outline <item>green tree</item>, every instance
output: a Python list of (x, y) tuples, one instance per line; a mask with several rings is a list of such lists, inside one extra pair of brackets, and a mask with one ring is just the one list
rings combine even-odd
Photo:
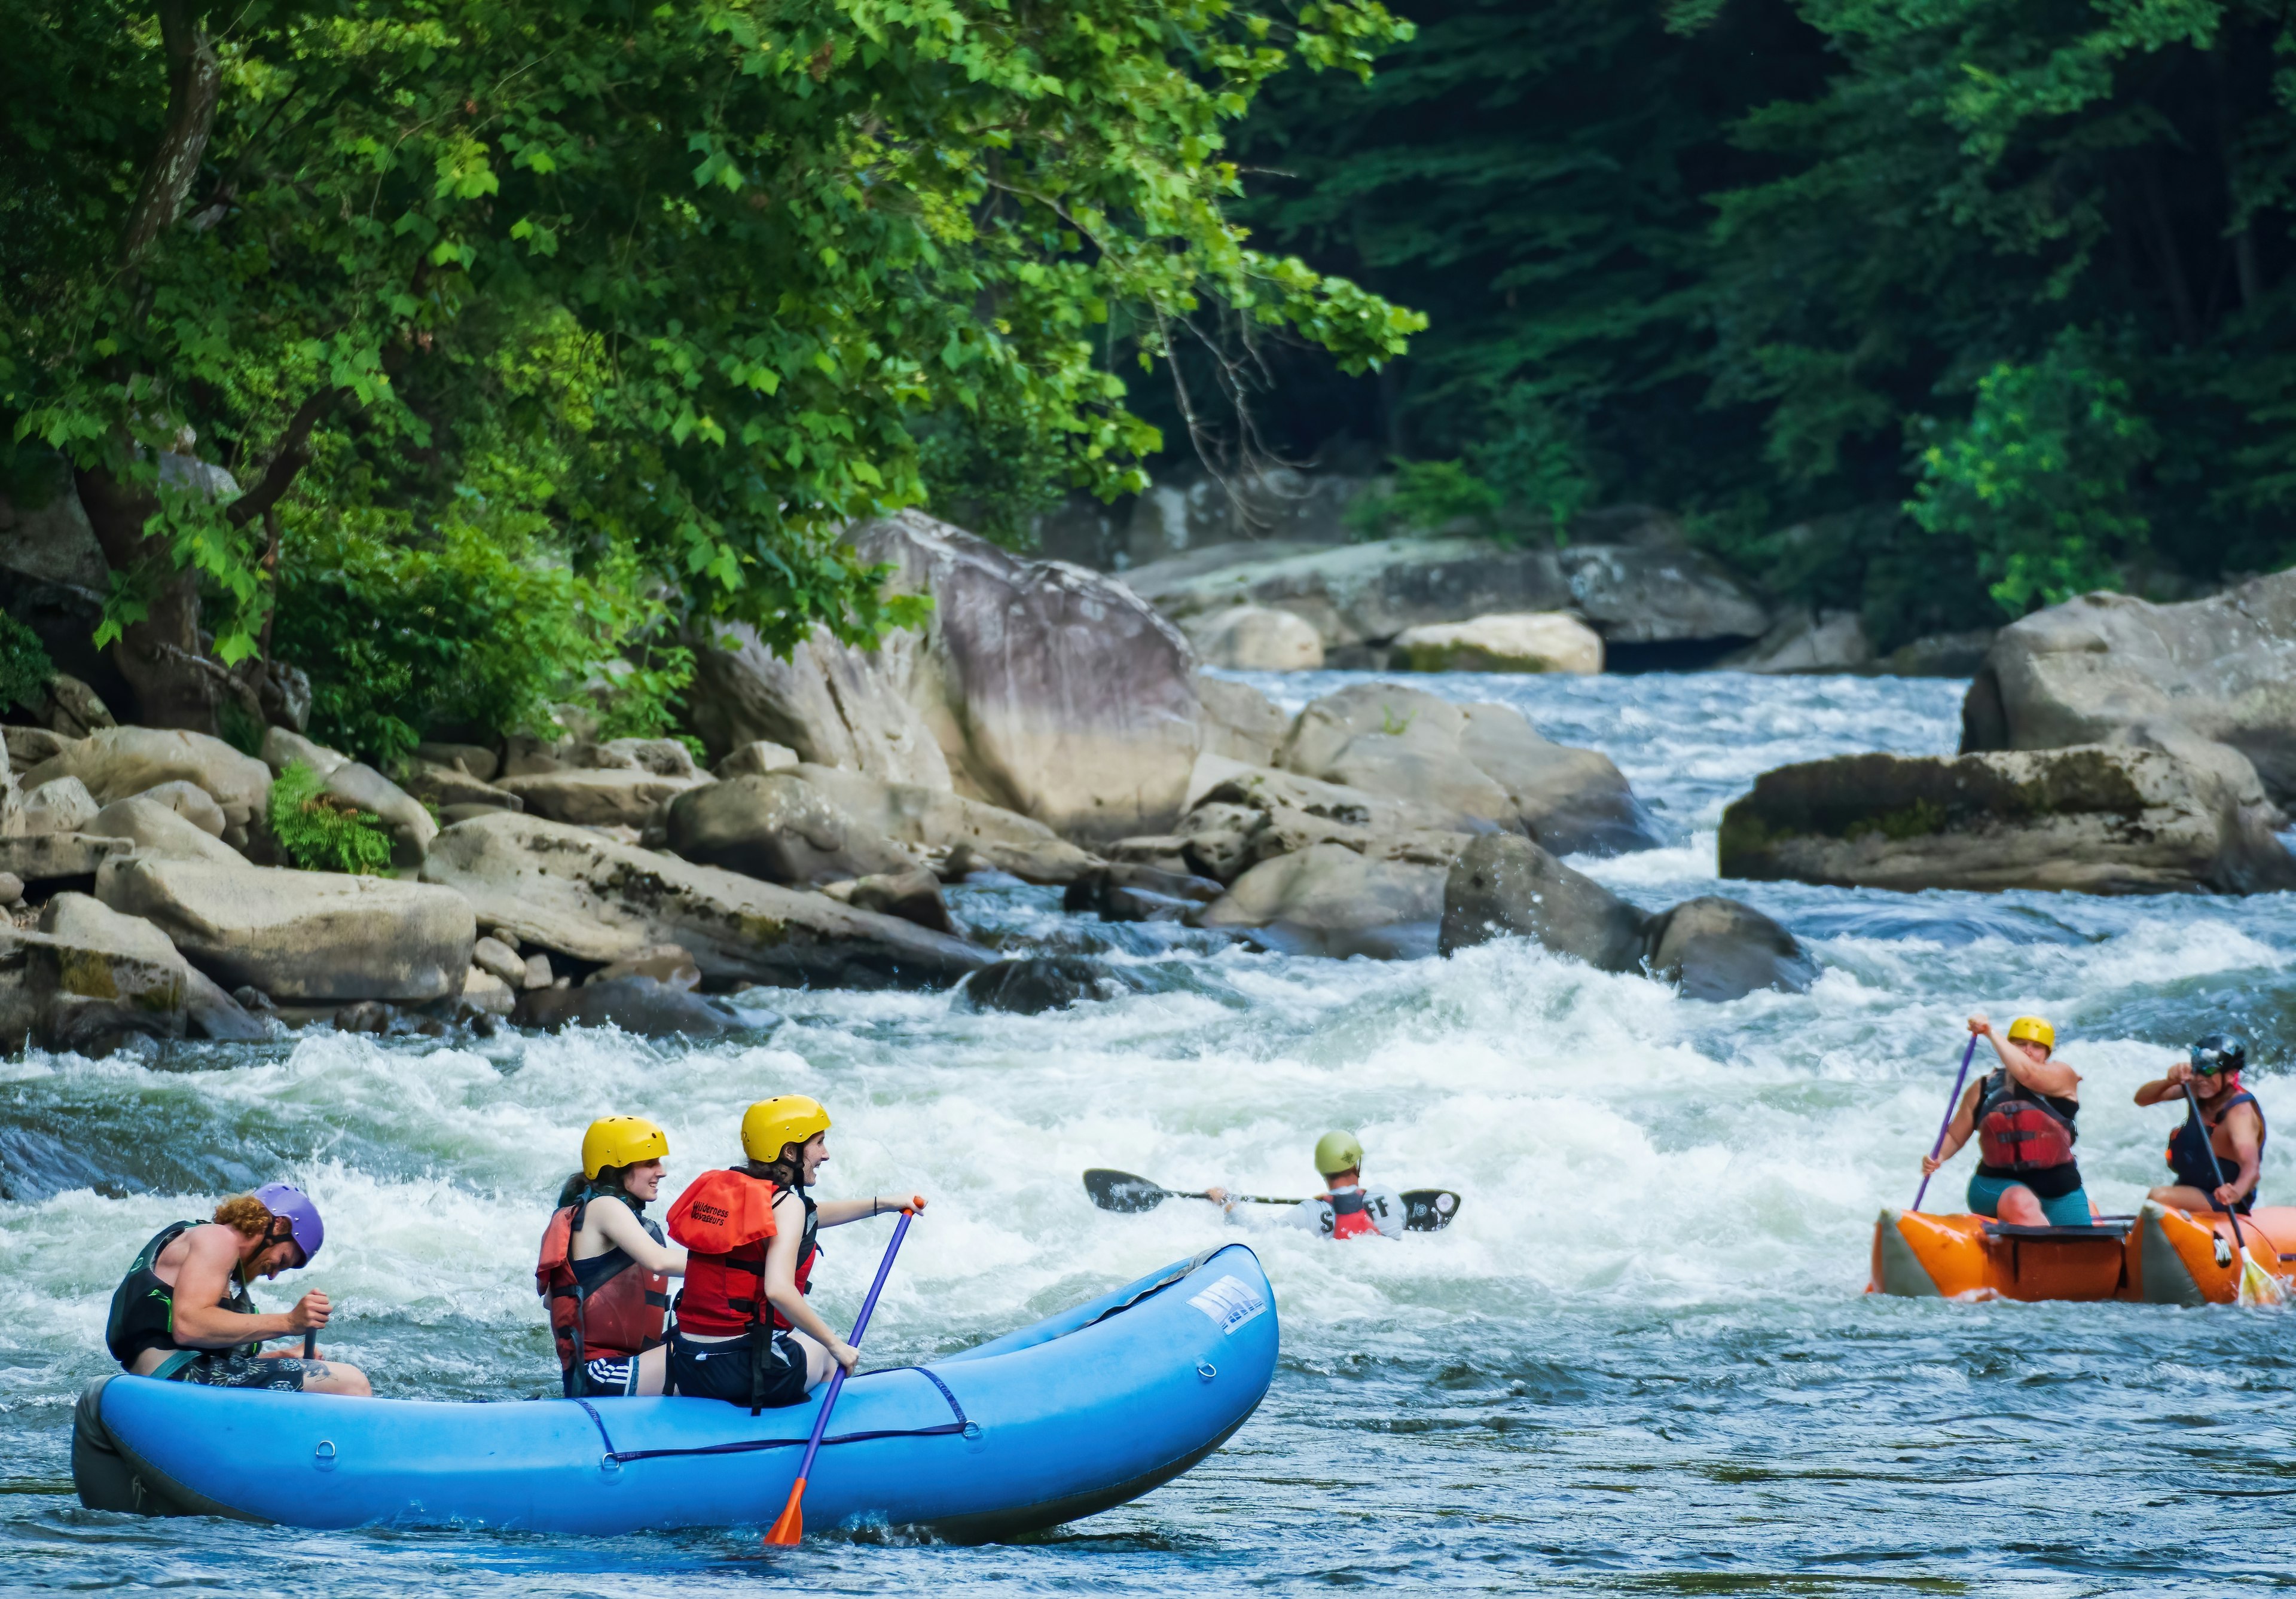
[(611, 0), (254, 0), (244, 5), (4, 0), (12, 48), (0, 70), (0, 418), (13, 438), (64, 451), (115, 578), (111, 621), (145, 720), (211, 726), (230, 664), (261, 658), (282, 562), (362, 542), (388, 554), (476, 535), (516, 560), (649, 572), (697, 617), (742, 619), (783, 646), (819, 623), (856, 640), (903, 614), (835, 539), (846, 519), (925, 499), (914, 422), (1020, 430), (1073, 481), (1109, 493), (1137, 482), (1133, 460), (1159, 440), (1126, 404), (1123, 367), (1162, 360), (1191, 318), (1216, 313), (1303, 337), (1358, 370), (1399, 353), (1414, 318), (1344, 280), (1251, 250), (1226, 213), (1242, 187), (1223, 141), (1264, 80), (1292, 61), (1360, 74), (1398, 27), (1374, 0), (1304, 0), (1289, 14), (1231, 9), (1219, 0), (717, 0), (646, 9)]

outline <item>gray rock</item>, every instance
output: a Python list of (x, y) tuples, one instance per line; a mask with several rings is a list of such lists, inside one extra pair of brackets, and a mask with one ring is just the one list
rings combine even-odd
[(520, 1025), (554, 1032), (570, 1026), (614, 1027), (626, 1033), (652, 1037), (683, 1036), (711, 1038), (737, 1029), (741, 1021), (720, 1003), (693, 990), (644, 975), (624, 974), (566, 988), (548, 988), (529, 991), (519, 997), (512, 1019)]
[(48, 1049), (102, 1056), (134, 1038), (173, 1038), (184, 1036), (190, 969), (162, 931), (135, 917), (116, 914), (84, 894), (57, 894), (44, 909), (37, 933), (0, 927), (0, 982), (13, 992), (0, 998), (0, 1025), (7, 1033), (0, 1046), (12, 1048), (28, 1040)]
[(187, 781), (207, 792), (224, 811), (228, 830), (245, 828), (263, 816), (272, 777), (264, 762), (242, 754), (222, 740), (187, 731), (129, 726), (103, 729), (70, 746), (25, 775), (28, 788), (36, 788), (55, 777), (78, 777), (102, 807), (176, 780)]
[(1768, 916), (1740, 902), (1719, 897), (1702, 897), (1680, 904), (1652, 919), (1645, 934), (1648, 969), (1653, 976), (1676, 985), (1684, 997), (1722, 1003), (1765, 989), (1805, 993), (1819, 975), (1816, 965), (1785, 928)]
[[(220, 807), (201, 788), (180, 780), (163, 784), (116, 804), (150, 804), (164, 808), (212, 839), (220, 840), (227, 824)], [(102, 831), (92, 824), (82, 831)]]
[(1292, 718), (1264, 693), (1244, 684), (1200, 674), (1195, 685), (1203, 712), (1202, 752), (1256, 766), (1271, 766), (1288, 736)]
[(1529, 937), (1548, 949), (1610, 973), (1640, 970), (1644, 952), (1645, 914), (1523, 837), (1498, 834), (1471, 840), (1449, 870), (1443, 898), (1440, 950), (1445, 955), (1505, 934)]
[(492, 936), (482, 936), (475, 941), (471, 962), (474, 968), (490, 974), (502, 982), (514, 988), (525, 987), (526, 969), (524, 961), (512, 950)]
[(62, 835), (82, 832), (101, 808), (82, 782), (73, 776), (53, 777), (36, 784), (28, 779), (19, 814), (18, 830), (22, 836)]
[(0, 728), (0, 737), (4, 737), (10, 770), (20, 776), (59, 754), (77, 740), (45, 728), (8, 725)]
[(668, 776), (636, 767), (619, 768), (577, 768), (503, 777), (495, 787), (518, 797), (528, 813), (554, 821), (588, 826), (643, 826), (659, 807), (713, 782), (708, 777)]
[(409, 882), (137, 854), (108, 860), (97, 874), (96, 896), (113, 909), (149, 919), (192, 961), (227, 988), (248, 983), (283, 1001), (302, 1003), (373, 998), (420, 1003), (459, 993), (477, 935), (470, 905), (452, 891)]
[(957, 1000), (965, 1009), (1032, 1015), (1071, 1006), (1081, 1002), (1112, 997), (1127, 988), (1107, 964), (1083, 956), (1036, 956), (995, 962), (972, 975), (961, 985)]
[(766, 776), (738, 776), (684, 793), (671, 802), (666, 821), (669, 847), (684, 858), (782, 884), (816, 885), (877, 873), (899, 873), (915, 866), (915, 858), (885, 837), (860, 824), (812, 783), (791, 773)]
[(842, 644), (818, 627), (784, 659), (766, 647), (746, 626), (712, 623), (693, 642), (696, 679), (691, 696), (693, 726), (711, 751), (721, 755), (759, 741), (792, 749), (804, 762), (861, 772), (886, 783), (949, 789), (950, 767), (932, 728), (907, 694), (925, 645), (921, 636), (905, 629), (889, 632), (873, 652)]
[(58, 460), (52, 473), (37, 473), (36, 481), (11, 484), (14, 493), (0, 492), (0, 568), (21, 578), (100, 591), (108, 586), (111, 572), (64, 463)]
[(510, 1017), (514, 1013), (519, 988), (495, 972), (474, 964), (466, 974), (458, 1003), (458, 1007), (499, 1020)]
[[(644, 977), (681, 990), (699, 990), (702, 978), (699, 966), (690, 953), (674, 943), (650, 947), (593, 972), (584, 981), (588, 984), (607, 982), (627, 977)], [(546, 982), (532, 986), (544, 988), (551, 985)]]
[(672, 738), (640, 738), (630, 737), (578, 746), (576, 755), (579, 764), (648, 771), (658, 775), (692, 779), (706, 776), (694, 759), (692, 751), (682, 741)]
[(1878, 662), (1874, 669), (1883, 674), (1907, 676), (1972, 677), (1980, 670), (1997, 635), (1997, 629), (1980, 628), (1951, 633), (1925, 636), (1901, 645)]
[(2234, 751), (2184, 735), (2184, 755), (2121, 744), (1945, 758), (1849, 757), (1792, 766), (1766, 774), (1724, 814), (1718, 848), (1722, 875), (1890, 889), (2051, 890), (2115, 894), (2202, 890), (2242, 894), (2296, 887), (2296, 862), (2273, 834), (2276, 816), (2246, 763)]
[(1195, 908), (1218, 900), (1226, 891), (1218, 881), (1137, 862), (1111, 861), (1069, 885), (1063, 898), (1063, 909), (1073, 913), (1094, 914), (1111, 922), (1178, 921)]
[(1230, 669), (1285, 671), (1321, 669), (1325, 663), (1322, 640), (1312, 625), (1290, 611), (1248, 604), (1187, 617), (1181, 627), (1205, 665)]
[(2001, 630), (1970, 689), (1964, 709), (1963, 752), (2042, 750), (2124, 742), (2140, 726), (2178, 723), (2202, 739), (2226, 744), (2246, 755), (2274, 800), (2296, 804), (2296, 570), (2261, 578), (2205, 600), (2163, 606), (2115, 594), (2094, 594), (2031, 614)]
[(1748, 649), (1725, 657), (1717, 664), (1722, 668), (1767, 675), (1858, 672), (1871, 668), (1874, 655), (1857, 612), (1845, 610), (1814, 614), (1805, 608), (1785, 613), (1767, 635)]
[(1466, 721), (1458, 743), (1461, 753), (1505, 791), (1521, 828), (1554, 854), (1611, 856), (1660, 846), (1668, 841), (1666, 831), (1636, 795), (1613, 762), (1598, 751), (1554, 743), (1539, 734), (1520, 713), (1505, 705), (1478, 704), (1464, 708)]
[(525, 803), (518, 795), (474, 776), (460, 765), (446, 765), (418, 758), (403, 763), (396, 775), (399, 786), (416, 800), (439, 808), (442, 814), (451, 807), (479, 808), (523, 811)]
[(935, 931), (954, 934), (956, 931), (942, 896), (939, 879), (928, 869), (914, 867), (901, 872), (865, 875), (850, 884), (844, 901), (857, 908), (895, 916)]
[(522, 963), (520, 987), (524, 989), (539, 989), (553, 987), (555, 980), (551, 964), (545, 952), (535, 951), (525, 955)]
[(22, 880), (12, 873), (0, 872), (0, 907), (12, 906), (23, 901), (25, 886)]
[(1219, 899), (1202, 909), (1198, 924), (1215, 930), (1266, 930), (1260, 941), (1297, 953), (1416, 955), (1434, 953), (1451, 863), (1470, 840), (1469, 834), (1418, 834), (1362, 851), (1324, 842), (1263, 861), (1239, 877)]
[(982, 865), (1033, 883), (1063, 885), (1097, 865), (1097, 857), (1060, 838), (1042, 823), (988, 803), (921, 785), (882, 783), (862, 773), (829, 768), (808, 763), (796, 774), (825, 795), (857, 824), (898, 843), (921, 851), (931, 861), (963, 849)]
[(781, 772), (795, 771), (801, 763), (801, 757), (792, 748), (768, 741), (760, 740), (746, 743), (734, 750), (712, 769), (721, 780), (745, 775), (767, 776)]
[(96, 690), (78, 678), (64, 672), (52, 673), (44, 685), (17, 701), (45, 728), (67, 741), (77, 741), (97, 730), (119, 725)]
[(1561, 611), (1486, 614), (1456, 623), (1423, 624), (1407, 629), (1395, 639), (1390, 658), (1396, 669), (1429, 672), (1562, 673), (1591, 675), (1602, 672), (1605, 659), (1603, 637), (1578, 618)]
[(123, 839), (82, 833), (0, 837), (0, 869), (26, 883), (37, 884), (69, 879), (93, 877), (105, 859), (127, 853), (133, 846)]
[(421, 762), (449, 769), (458, 769), (467, 775), (481, 783), (489, 783), (500, 768), (500, 753), (490, 747), (460, 743), (427, 742), (415, 745), (413, 757)]
[(275, 1016), (253, 1014), (198, 968), (186, 964), (186, 1019), (190, 1035), (222, 1042), (267, 1042), (283, 1036), (286, 1030)]
[(459, 824), (442, 833), (423, 869), (424, 880), (454, 887), (470, 900), (488, 926), (508, 928), (522, 941), (588, 962), (611, 963), (653, 945), (674, 942), (691, 951), (707, 982), (881, 988), (947, 986), (988, 958), (971, 945), (891, 917), (842, 906), (820, 894), (776, 887), (740, 874), (612, 842), (590, 832), (532, 816), (498, 813)]
[(226, 866), (246, 864), (239, 853), (180, 811), (146, 794), (114, 802), (99, 812), (89, 823), (85, 832), (95, 837), (127, 840), (135, 849), (168, 857), (207, 861)]

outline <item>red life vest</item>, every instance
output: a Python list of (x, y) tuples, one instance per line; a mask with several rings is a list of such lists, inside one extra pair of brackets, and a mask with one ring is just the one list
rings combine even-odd
[(2076, 1133), (2072, 1122), (2040, 1095), (2011, 1080), (2005, 1069), (1985, 1078), (1974, 1122), (1983, 1164), (1997, 1170), (2015, 1172), (2038, 1171), (2072, 1164)]
[(1365, 1195), (1360, 1188), (1349, 1191), (1332, 1193), (1327, 1197), (1334, 1214), (1331, 1236), (1335, 1240), (1375, 1234), (1378, 1230), (1368, 1210)]
[(578, 1265), (589, 1270), (578, 1272), (570, 1254), (571, 1242), (588, 1204), (595, 1198), (620, 1196), (586, 1192), (581, 1201), (555, 1210), (543, 1237), (536, 1270), (537, 1292), (546, 1299), (562, 1368), (569, 1368), (597, 1357), (628, 1357), (661, 1344), (668, 1299), (667, 1276), (643, 1269), (619, 1247)]
[[(767, 1302), (764, 1291), (766, 1248), (777, 1229), (772, 1212), (775, 1185), (738, 1170), (719, 1169), (698, 1177), (669, 1210), (669, 1235), (688, 1250), (688, 1262), (676, 1305), (679, 1328), (704, 1338), (740, 1335), (760, 1319), (768, 1320), (775, 1330), (787, 1330), (792, 1324)], [(817, 1254), (816, 1202), (800, 1190), (806, 1217), (793, 1281), (800, 1293), (809, 1292), (810, 1275)]]

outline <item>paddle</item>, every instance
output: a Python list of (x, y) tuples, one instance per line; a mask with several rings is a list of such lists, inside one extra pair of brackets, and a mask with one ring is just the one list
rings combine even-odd
[[(1931, 1152), (1931, 1158), (1935, 1159), (1940, 1152), (1960, 1100), (1964, 1085), (1973, 1057), (1978, 1035), (1972, 1033)], [(1931, 1173), (1925, 1173), (1918, 1188), (1916, 1197), (1911, 1208), (1913, 1211), (1919, 1212)]]
[[(2282, 1298), (2278, 1282), (2257, 1262), (2248, 1250), (2236, 1210), (2228, 1206), (2225, 1207), (2243, 1262), (2238, 1302), (2244, 1304), (2277, 1304)], [(2200, 1116), (2197, 1097), (2187, 1082), (2185, 1089), (2189, 1121), (2198, 1133), (2218, 1186), (2223, 1187), (2225, 1181), (2208, 1128)], [(2212, 1191), (2210, 1197), (2212, 1205), (2218, 1204)]]
[[(1105, 1168), (1092, 1168), (1084, 1174), (1084, 1184), (1092, 1201), (1098, 1208), (1119, 1213), (1135, 1214), (1152, 1210), (1168, 1198), (1210, 1200), (1206, 1192), (1172, 1190), (1134, 1174)], [(1446, 1227), (1456, 1217), (1462, 1198), (1456, 1193), (1444, 1189), (1406, 1190), (1400, 1196), (1406, 1210), (1406, 1230), (1431, 1233)], [(1300, 1199), (1233, 1193), (1229, 1201), (1293, 1207), (1306, 1201)]]
[[(803, 1534), (801, 1501), (827, 1425), (847, 1374), (841, 1364), (834, 1372), (801, 1461), (786, 1506), (763, 1540), (767, 1546), (799, 1545)], [(857, 1349), (914, 1214), (905, 1208), (856, 1324), (850, 1341)]]

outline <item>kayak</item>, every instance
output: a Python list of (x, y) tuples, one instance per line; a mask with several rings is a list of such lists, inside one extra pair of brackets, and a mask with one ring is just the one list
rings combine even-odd
[[(1884, 1209), (1876, 1225), (1868, 1292), (1907, 1297), (1939, 1297), (1960, 1300), (2125, 1300), (2194, 1306), (2235, 1302), (2243, 1267), (2230, 1224), (2222, 1215), (2201, 1218), (2148, 1201), (2136, 1216), (2106, 1218), (2088, 1227), (2018, 1226), (1972, 1214), (1941, 1215)], [(2296, 1283), (2296, 1207), (2263, 1207), (2240, 1220), (2250, 1255), (2285, 1287)]]
[[(90, 1508), (220, 1516), (322, 1529), (377, 1525), (506, 1528), (582, 1535), (768, 1523), (785, 1504), (824, 1388), (802, 1404), (758, 1414), (719, 1400), (686, 1397), (474, 1403), (381, 1400), (195, 1386), (119, 1374), (87, 1390), (75, 1423), (74, 1474)], [(805, 1518), (811, 1528), (906, 1527), (958, 1543), (997, 1538), (1086, 1516), (1144, 1495), (1215, 1451), (1253, 1412), (1272, 1382), (1279, 1337), (1271, 1287), (1250, 1249), (1233, 1243), (1196, 1256), (1045, 1321), (929, 1365), (874, 1371), (846, 1382), (805, 1495)]]

